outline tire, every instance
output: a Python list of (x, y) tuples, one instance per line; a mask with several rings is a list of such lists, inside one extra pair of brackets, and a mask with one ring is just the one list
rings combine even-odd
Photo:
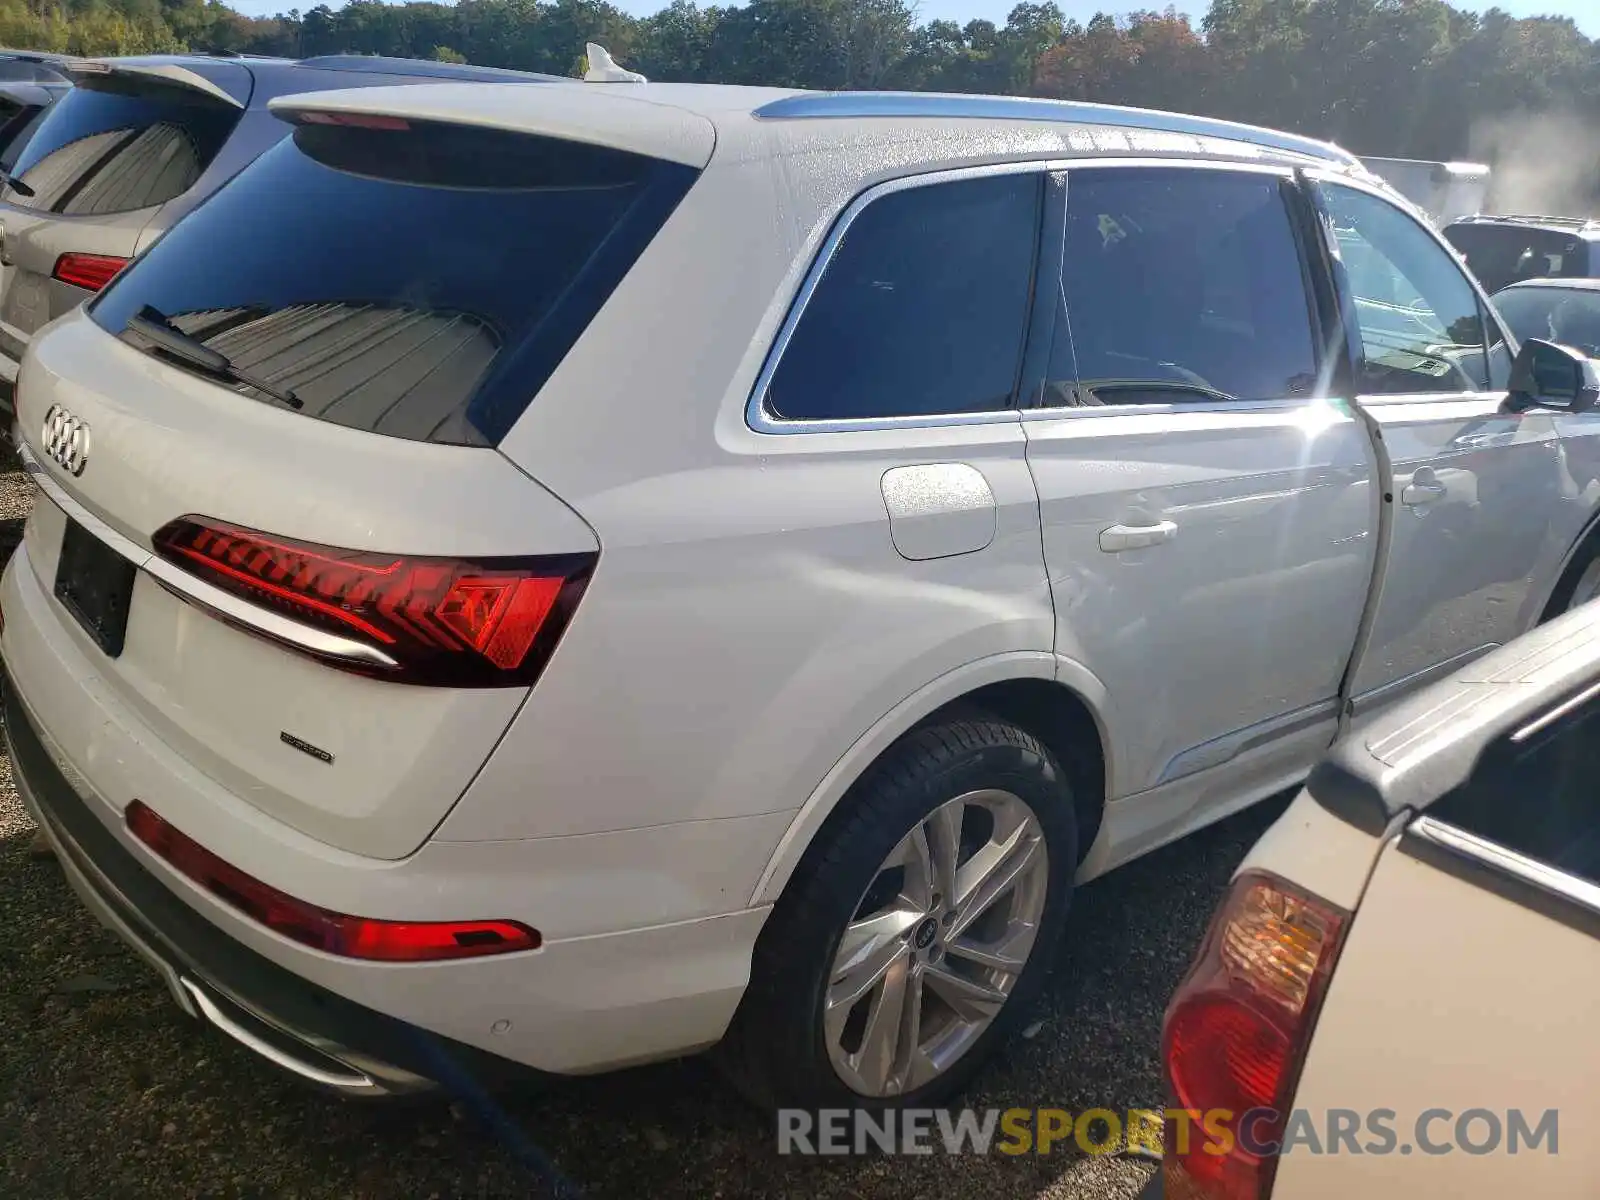
[[(739, 1091), (761, 1108), (928, 1107), (961, 1090), (992, 1052), (1028, 1017), (1048, 974), (1067, 914), (1078, 857), (1076, 818), (1066, 774), (1034, 737), (1006, 721), (977, 712), (913, 730), (888, 751), (859, 782), (818, 836), (770, 917), (754, 950), (750, 984), (716, 1058)], [(895, 923), (869, 942), (897, 959), (882, 979), (904, 980), (908, 995), (935, 995), (918, 1005), (923, 1039), (944, 1051), (937, 1073), (932, 1053), (882, 1083), (885, 1040), (875, 1040), (876, 1058), (867, 1049), (866, 1030), (890, 1027), (871, 1020), (890, 985), (877, 984), (853, 1004), (839, 1002), (872, 967), (835, 979), (846, 926), (880, 911)], [(948, 901), (922, 881), (953, 877), (932, 862), (958, 822), (962, 830), (958, 858), (965, 870)], [(1012, 971), (971, 961), (974, 943), (1000, 948), (1022, 968)], [(831, 987), (834, 997), (832, 1038), (824, 1025)], [(985, 1026), (974, 1012), (992, 1010), (998, 992), (1005, 996)], [(972, 883), (993, 864), (989, 893)], [(977, 978), (981, 991), (968, 996), (962, 982)], [(888, 868), (886, 860), (903, 853), (904, 865)], [(850, 1067), (852, 1040), (862, 1067)], [(944, 1002), (947, 994), (960, 998), (961, 1010)], [(862, 1080), (879, 1080), (876, 1090), (863, 1090)], [(918, 829), (929, 853), (918, 853)], [(852, 943), (865, 938), (858, 924)]]
[[(1600, 536), (1591, 536), (1581, 545), (1559, 581), (1540, 619), (1541, 624), (1569, 611), (1578, 604), (1600, 595), (1600, 591), (1591, 590), (1593, 584), (1600, 580)], [(1579, 592), (1580, 584), (1585, 594), (1580, 598)]]

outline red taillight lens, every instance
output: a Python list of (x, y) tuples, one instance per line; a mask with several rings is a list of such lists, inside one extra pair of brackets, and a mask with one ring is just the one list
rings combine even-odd
[(92, 291), (100, 291), (126, 266), (129, 260), (125, 258), (92, 254), (68, 253), (60, 256), (54, 265), (53, 278)]
[(1264, 1200), (1270, 1193), (1276, 1157), (1254, 1152), (1278, 1143), (1328, 977), (1338, 953), (1348, 914), (1271, 874), (1253, 871), (1238, 876), (1215, 916), (1195, 963), (1171, 1000), (1165, 1018), (1163, 1049), (1171, 1105), (1193, 1115), (1185, 1137), (1174, 1127), (1167, 1129), (1163, 1165), (1166, 1196), (1175, 1200)]
[(535, 949), (542, 943), (538, 931), (511, 920), (479, 920), (452, 922), (385, 921), (338, 914), (296, 899), (238, 870), (173, 827), (141, 801), (134, 800), (124, 814), (130, 831), (157, 855), (207, 891), (264, 926), (292, 940), (338, 956), (384, 962), (413, 962), (463, 958)]
[[(548, 658), (582, 592), (596, 557), (591, 554), (525, 559), (462, 560), (349, 551), (293, 541), (191, 515), (169, 523), (154, 534), (154, 548), (160, 556), (222, 590), (306, 624), (379, 649), (395, 666), (388, 669), (319, 654), (332, 663), (409, 682), (464, 687), (530, 685)], [(293, 648), (316, 655), (316, 649), (288, 641)]]

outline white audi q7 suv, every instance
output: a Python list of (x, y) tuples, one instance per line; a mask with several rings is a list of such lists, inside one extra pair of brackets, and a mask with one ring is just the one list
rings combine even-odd
[(178, 1004), (299, 1075), (356, 1096), (427, 1088), (435, 1050), (480, 1071), (591, 1072), (713, 1047), (746, 1093), (767, 1104), (923, 1104), (960, 1086), (1040, 992), (1075, 884), (1297, 781), (1344, 728), (1570, 603), (1594, 556), (1600, 453), (1592, 370), (1560, 346), (1512, 343), (1448, 245), (1345, 152), (1298, 137), (1189, 117), (1030, 100), (576, 82), (376, 87), (273, 101), (293, 131), (172, 229), (95, 297), (32, 339), (17, 385), (20, 441), (40, 494), (0, 591), (7, 728), (21, 789), (84, 900), (163, 973)]

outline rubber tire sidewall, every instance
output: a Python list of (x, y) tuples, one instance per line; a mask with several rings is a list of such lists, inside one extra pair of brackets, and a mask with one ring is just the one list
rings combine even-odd
[[(850, 806), (815, 842), (763, 930), (753, 958), (751, 982), (725, 1044), (732, 1053), (731, 1073), (740, 1090), (765, 1108), (927, 1108), (962, 1089), (998, 1046), (1031, 1014), (1059, 946), (1071, 898), (1078, 857), (1076, 818), (1066, 775), (1040, 743), (1018, 728), (997, 718), (976, 717), (913, 730), (864, 777), (844, 803)], [(863, 1096), (849, 1088), (835, 1073), (824, 1041), (822, 1015), (826, 986), (843, 932), (878, 869), (905, 834), (940, 805), (960, 795), (987, 788), (1014, 792), (1030, 807), (1044, 832), (1050, 873), (1046, 903), (1030, 958), (997, 1018), (948, 1072), (913, 1092), (889, 1098)]]

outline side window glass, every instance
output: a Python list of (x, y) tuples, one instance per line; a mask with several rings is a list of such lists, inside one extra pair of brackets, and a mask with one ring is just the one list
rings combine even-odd
[(1056, 330), (1044, 399), (1046, 405), (1178, 404), (1224, 400), (1258, 401), (1313, 395), (1317, 379), (1317, 357), (1304, 274), (1280, 180), (1254, 173), (1172, 168), (1093, 168), (1069, 172), (1066, 232)]
[(1037, 243), (1043, 176), (1028, 171), (911, 187), (875, 199), (858, 214), (833, 254), (785, 348), (765, 399), (771, 414), (786, 419), (839, 419), (942, 415), (1002, 411), (1012, 406), (1027, 322)]
[(1335, 184), (1322, 187), (1335, 252), (1342, 264), (1359, 331), (1358, 391), (1369, 394), (1404, 394), (1486, 391), (1491, 387), (1485, 325), (1477, 296), (1454, 256), (1435, 241), (1412, 216), (1382, 198)]

